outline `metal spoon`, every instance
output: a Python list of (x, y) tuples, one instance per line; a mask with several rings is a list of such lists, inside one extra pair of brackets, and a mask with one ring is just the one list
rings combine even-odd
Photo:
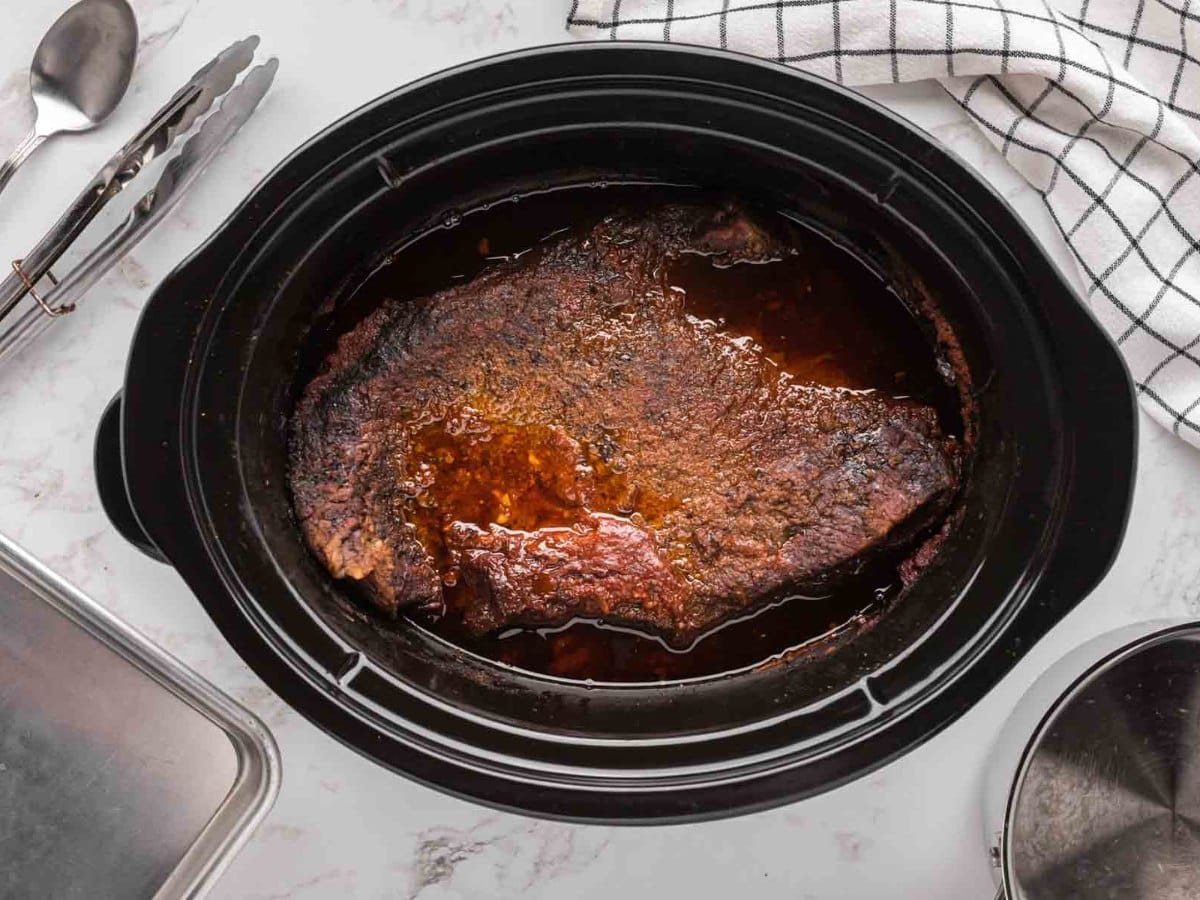
[(30, 86), (37, 112), (34, 127), (0, 169), (0, 192), (4, 188), (19, 165), (47, 138), (57, 133), (85, 131), (96, 126), (110, 114), (124, 95), (132, 74), (136, 53), (138, 34), (136, 19), (126, 0), (80, 0), (53, 24), (38, 46), (31, 65)]

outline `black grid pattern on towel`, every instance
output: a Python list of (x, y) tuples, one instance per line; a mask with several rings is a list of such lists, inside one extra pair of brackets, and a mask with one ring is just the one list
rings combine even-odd
[[(576, 0), (567, 24), (579, 36), (674, 40), (751, 52), (850, 84), (937, 78), (1003, 154), (1036, 188), (1076, 257), (1092, 306), (1127, 356), (1144, 406), (1159, 421), (1200, 445), (1200, 178), (1200, 0), (900, 0)], [(1141, 125), (1131, 125), (1126, 112), (1136, 105)], [(1162, 74), (1157, 84), (1146, 72)]]

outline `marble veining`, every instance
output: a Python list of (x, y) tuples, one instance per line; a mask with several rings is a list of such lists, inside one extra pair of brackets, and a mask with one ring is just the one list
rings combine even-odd
[[(1137, 493), (1125, 546), (1106, 580), (987, 697), (950, 728), (882, 771), (812, 800), (735, 820), (666, 828), (601, 828), (537, 821), (474, 806), (399, 778), (351, 752), (292, 712), (235, 656), (173, 570), (142, 557), (115, 533), (101, 512), (91, 471), (92, 439), (97, 418), (122, 381), (125, 354), (139, 311), (156, 284), (221, 222), (262, 176), (312, 134), (386, 90), (454, 63), (517, 47), (561, 41), (568, 0), (133, 0), (141, 24), (142, 54), (129, 96), (107, 124), (91, 134), (55, 139), (38, 151), (0, 198), (0, 263), (20, 255), (49, 226), (90, 175), (194, 70), (229, 42), (254, 31), (281, 61), (280, 76), (261, 109), (166, 223), (95, 288), (78, 310), (0, 376), (0, 528), (119, 615), (253, 709), (273, 729), (284, 758), (284, 788), (271, 815), (217, 885), (217, 900), (315, 900), (321, 898), (460, 900), (712, 897), (865, 900), (887, 897), (957, 900), (992, 896), (979, 807), (980, 781), (990, 743), (1018, 696), (1048, 664), (1093, 635), (1135, 620), (1200, 613), (1200, 455), (1153, 425), (1142, 429)], [(866, 93), (921, 124), (982, 173), (1018, 210), (1066, 273), (1075, 269), (1036, 194), (1016, 176), (939, 88), (921, 84), (868, 89)], [(32, 122), (26, 68), (36, 42), (67, 0), (9, 5), (0, 35), (0, 147), (7, 152)], [(113, 204), (96, 227), (97, 232), (116, 223), (148, 183)]]
[(201, 0), (135, 0), (131, 3), (139, 24), (138, 69), (145, 68), (170, 42), (183, 26), (189, 14)]
[(418, 833), (411, 864), (401, 868), (410, 878), (407, 900), (430, 895), (434, 889), (461, 891), (464, 896), (486, 896), (493, 890), (505, 896), (517, 896), (561, 877), (585, 871), (608, 847), (608, 829), (571, 827), (506, 816), (493, 815), (465, 829), (435, 827)]

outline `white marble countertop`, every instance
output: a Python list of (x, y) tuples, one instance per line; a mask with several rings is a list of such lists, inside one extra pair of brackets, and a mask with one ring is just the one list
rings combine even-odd
[[(1137, 494), (1125, 547), (1104, 583), (1024, 659), (1002, 684), (949, 729), (893, 765), (831, 793), (766, 813), (703, 825), (650, 828), (582, 827), (501, 814), (441, 795), (383, 770), (328, 737), (278, 700), (228, 647), (174, 571), (145, 558), (116, 535), (101, 510), (92, 478), (92, 437), (100, 412), (122, 381), (123, 361), (139, 310), (155, 284), (218, 224), (261, 177), (313, 132), (390, 88), (454, 63), (516, 47), (563, 41), (565, 0), (133, 0), (142, 29), (141, 57), (131, 92), (109, 123), (93, 134), (53, 140), (32, 158), (0, 199), (0, 260), (21, 255), (108, 155), (206, 59), (233, 39), (255, 31), (281, 60), (280, 76), (262, 108), (171, 218), (94, 290), (78, 312), (0, 376), (0, 528), (105, 605), (257, 712), (276, 734), (284, 760), (283, 789), (274, 810), (214, 890), (216, 898), (423, 898), (656, 898), (664, 896), (864, 900), (887, 897), (927, 900), (983, 900), (992, 897), (979, 800), (985, 758), (993, 737), (1022, 691), (1047, 665), (1083, 640), (1124, 623), (1167, 615), (1200, 615), (1200, 455), (1143, 418)], [(1060, 266), (1073, 273), (1069, 257), (1034, 192), (1019, 180), (936, 85), (876, 89), (871, 95), (928, 129), (977, 168), (1024, 214)], [(0, 34), (0, 148), (12, 146), (30, 124), (25, 68), (38, 39), (66, 1), (12, 4)]]

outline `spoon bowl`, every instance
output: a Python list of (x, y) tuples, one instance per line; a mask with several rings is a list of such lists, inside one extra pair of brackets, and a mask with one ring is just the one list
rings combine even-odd
[(123, 97), (130, 81), (136, 57), (138, 30), (136, 20), (127, 0), (80, 0), (57, 19), (37, 46), (31, 66), (30, 86), (37, 113), (34, 127), (0, 170), (0, 191), (18, 167), (48, 136), (62, 132), (77, 132), (91, 129), (108, 117)]

